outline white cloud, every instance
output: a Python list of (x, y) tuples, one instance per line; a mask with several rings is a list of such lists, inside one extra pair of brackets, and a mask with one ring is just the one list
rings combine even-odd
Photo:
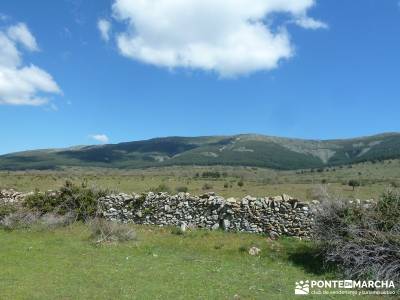
[(100, 32), (100, 34), (103, 40), (108, 42), (110, 38), (111, 23), (108, 21), (104, 19), (100, 19), (97, 24), (98, 28)]
[(90, 137), (98, 142), (105, 144), (109, 142), (109, 139), (107, 135), (103, 134), (94, 134), (96, 135), (91, 135)]
[(319, 29), (327, 29), (330, 27), (325, 23), (315, 19), (308, 17), (304, 17), (297, 19), (295, 22), (297, 25), (306, 29), (312, 29), (314, 30)]
[(32, 64), (28, 65), (23, 65), (22, 58), (22, 54), (17, 47), (21, 45), (29, 51), (38, 51), (38, 47), (35, 39), (25, 24), (21, 23), (9, 27), (5, 30), (0, 32), (0, 104), (19, 105), (42, 105), (48, 103), (49, 101), (45, 94), (62, 93), (57, 84), (53, 79), (52, 76), (42, 69)]
[(33, 51), (39, 51), (36, 41), (34, 37), (30, 32), (26, 25), (23, 23), (19, 23), (19, 24), (12, 26), (11, 25), (8, 29), (8, 35), (13, 41), (18, 43), (19, 42), (25, 46), (28, 50)]
[(291, 42), (289, 32), (284, 28), (283, 23), (272, 26), (270, 20), (273, 15), (279, 14), (298, 25), (309, 29), (324, 28), (323, 23), (307, 17), (307, 11), (315, 5), (315, 0), (154, 0), (150, 1), (142, 0), (115, 0), (113, 6), (113, 18), (128, 25), (126, 31), (117, 34), (116, 39), (120, 53), (125, 56), (146, 63), (162, 67), (171, 68), (179, 67), (212, 71), (217, 73), (224, 77), (228, 77), (251, 73), (262, 70), (270, 70), (276, 68), (281, 60), (288, 59), (294, 55), (294, 47)]

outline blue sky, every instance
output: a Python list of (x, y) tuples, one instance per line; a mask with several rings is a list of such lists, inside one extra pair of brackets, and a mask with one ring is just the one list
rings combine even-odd
[[(276, 0), (236, 0), (236, 7), (224, 8), (228, 0), (208, 1), (189, 0), (183, 8), (179, 0), (157, 0), (159, 7), (148, 7), (143, 0), (57, 0), (2, 0), (0, 4), (0, 33), (18, 49), (19, 64), (11, 62), (12, 53), (0, 51), (0, 154), (28, 149), (62, 147), (108, 141), (114, 143), (163, 136), (189, 136), (249, 133), (317, 139), (343, 138), (400, 130), (399, 114), (400, 110), (400, 7), (397, 0), (347, 0), (301, 1), (285, 0), (285, 5), (277, 7)], [(1, 73), (16, 74), (19, 80), (5, 81)], [(110, 30), (99, 31), (99, 20), (110, 26)], [(304, 6), (295, 6), (302, 1)]]

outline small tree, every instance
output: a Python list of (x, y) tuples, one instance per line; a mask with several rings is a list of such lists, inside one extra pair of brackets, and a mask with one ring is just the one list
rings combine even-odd
[(351, 179), (353, 180), (349, 180), (348, 185), (353, 188), (353, 192), (355, 189), (355, 187), (359, 187), (361, 184), (359, 180)]

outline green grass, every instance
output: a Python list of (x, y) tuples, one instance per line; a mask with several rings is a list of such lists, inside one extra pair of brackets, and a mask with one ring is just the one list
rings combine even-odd
[[(313, 191), (317, 185), (324, 181), (328, 184), (330, 189), (334, 192), (349, 198), (359, 198), (364, 199), (377, 198), (393, 183), (400, 185), (400, 159), (376, 163), (361, 163), (348, 167), (323, 169), (323, 172), (305, 170), (301, 171), (279, 171), (260, 168), (215, 166), (217, 167), (174, 167), (124, 171), (113, 169), (81, 168), (69, 168), (62, 171), (48, 171), (0, 172), (0, 188), (13, 188), (19, 191), (24, 191), (57, 189), (63, 185), (67, 179), (78, 184), (85, 180), (89, 184), (100, 188), (126, 192), (144, 192), (162, 185), (167, 186), (173, 192), (179, 187), (187, 187), (189, 192), (193, 194), (200, 194), (205, 191), (201, 188), (206, 184), (211, 185), (214, 192), (226, 197), (242, 197), (249, 194), (255, 196), (265, 196), (278, 195), (284, 193), (306, 200), (313, 198)], [(201, 174), (208, 171), (217, 171), (221, 173), (227, 173), (227, 177), (218, 179), (206, 178), (195, 178), (196, 173)], [(362, 185), (354, 190), (345, 184), (349, 179), (356, 179), (362, 181)], [(243, 179), (244, 186), (240, 187), (237, 183)]]
[[(0, 299), (233, 299), (234, 295), (239, 295), (241, 299), (294, 299), (294, 285), (296, 280), (334, 278), (335, 274), (322, 271), (320, 262), (313, 256), (308, 242), (291, 239), (283, 239), (279, 241), (267, 241), (264, 237), (256, 235), (201, 231), (197, 231), (181, 235), (173, 235), (170, 228), (160, 228), (136, 226), (139, 241), (113, 245), (96, 246), (89, 241), (90, 232), (85, 225), (78, 224), (52, 231), (24, 230), (9, 232), (0, 230)], [(260, 257), (250, 256), (239, 248), (247, 249), (251, 246), (257, 246), (263, 250)], [(310, 295), (307, 299), (319, 299)]]

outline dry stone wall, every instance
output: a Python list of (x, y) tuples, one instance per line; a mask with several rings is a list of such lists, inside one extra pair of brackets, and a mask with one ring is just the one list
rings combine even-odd
[(273, 237), (284, 235), (302, 237), (309, 237), (313, 220), (313, 208), (319, 202), (306, 203), (285, 195), (274, 197), (258, 198), (247, 196), (240, 200), (232, 198), (225, 199), (212, 193), (197, 196), (193, 196), (187, 193), (180, 193), (176, 195), (169, 195), (165, 193), (150, 193), (144, 194), (124, 194), (110, 195), (99, 199), (102, 215), (109, 220), (142, 224), (165, 226), (171, 225), (175, 226), (211, 229), (223, 229), (227, 231), (233, 231), (259, 233), (265, 233)]
[[(264, 233), (272, 237), (283, 235), (309, 238), (313, 220), (313, 212), (318, 207), (319, 201), (303, 202), (286, 195), (271, 197), (258, 198), (247, 196), (240, 200), (232, 198), (225, 199), (212, 193), (208, 193), (200, 196), (194, 196), (187, 193), (180, 193), (172, 196), (166, 193), (154, 193), (150, 192), (146, 194), (114, 194), (99, 199), (100, 214), (108, 220), (129, 223), (164, 226), (179, 226), (183, 229), (189, 228), (222, 229), (228, 231), (259, 233)], [(21, 193), (11, 190), (0, 190), (0, 204), (17, 204), (22, 203), (27, 194)]]

